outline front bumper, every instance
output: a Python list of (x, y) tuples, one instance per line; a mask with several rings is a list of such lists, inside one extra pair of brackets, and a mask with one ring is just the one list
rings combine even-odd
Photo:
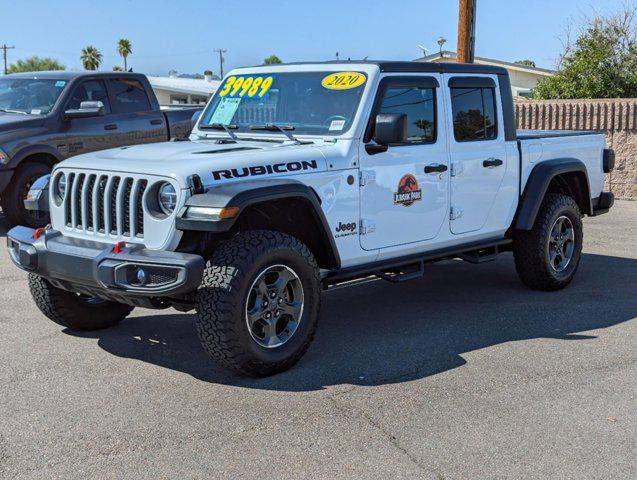
[(99, 296), (118, 301), (130, 297), (172, 297), (193, 291), (200, 285), (205, 262), (201, 256), (183, 253), (149, 250), (140, 245), (125, 245), (119, 253), (115, 253), (113, 244), (77, 239), (63, 236), (60, 232), (48, 229), (35, 236), (36, 231), (26, 227), (18, 226), (10, 230), (6, 236), (10, 257), (17, 266), (26, 271), (45, 277), (55, 286), (75, 292)]

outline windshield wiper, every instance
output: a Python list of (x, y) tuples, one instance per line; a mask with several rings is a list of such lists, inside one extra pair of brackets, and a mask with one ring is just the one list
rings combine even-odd
[(231, 131), (239, 128), (238, 126), (233, 124), (227, 125), (219, 123), (215, 123), (211, 124), (207, 124), (199, 125), (199, 129), (204, 130), (224, 130), (231, 138), (235, 143), (240, 139)]
[(297, 144), (310, 144), (314, 142), (302, 141), (299, 140), (289, 132), (295, 130), (295, 127), (291, 125), (262, 124), (263, 125), (250, 125), (250, 130), (278, 131), (282, 133), (291, 141)]
[(5, 108), (0, 108), (0, 111), (7, 113), (15, 113), (24, 115), (28, 115), (28, 113), (23, 111), (7, 109)]

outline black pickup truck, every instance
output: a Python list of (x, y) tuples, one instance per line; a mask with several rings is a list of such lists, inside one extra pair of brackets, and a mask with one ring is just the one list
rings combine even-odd
[(38, 178), (49, 173), (55, 163), (75, 155), (120, 146), (167, 141), (174, 138), (184, 138), (190, 134), (193, 116), (201, 107), (161, 107), (146, 77), (140, 74), (117, 72), (73, 72), (57, 71), (14, 74), (0, 77), (0, 202), (4, 213), (12, 223), (39, 227), (48, 220), (24, 209), (23, 201), (32, 183)]

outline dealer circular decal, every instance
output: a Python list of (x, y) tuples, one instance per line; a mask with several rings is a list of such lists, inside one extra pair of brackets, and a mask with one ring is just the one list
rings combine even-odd
[(336, 90), (343, 90), (355, 88), (366, 82), (366, 77), (364, 74), (355, 72), (339, 72), (328, 75), (322, 79), (322, 86), (327, 89)]
[(412, 206), (414, 202), (422, 200), (422, 192), (415, 177), (411, 173), (403, 176), (399, 182), (397, 190), (394, 194), (394, 205), (402, 205), (406, 207)]

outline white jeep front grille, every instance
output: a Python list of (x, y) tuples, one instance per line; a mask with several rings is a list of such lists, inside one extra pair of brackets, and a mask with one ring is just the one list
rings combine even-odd
[[(180, 236), (174, 227), (174, 218), (184, 200), (176, 183), (170, 178), (143, 176), (143, 175), (62, 168), (56, 170), (51, 178), (50, 199), (51, 220), (53, 228), (73, 237), (112, 242), (123, 241), (143, 244), (149, 248), (156, 249), (172, 248)], [(171, 182), (178, 193), (177, 207), (172, 215), (167, 216), (160, 211), (156, 198), (159, 186), (165, 182)], [(66, 187), (63, 199), (56, 186), (61, 172), (66, 176)]]
[(67, 178), (67, 194), (64, 199), (65, 227), (104, 234), (117, 237), (133, 238), (144, 238), (144, 213), (142, 199), (148, 184), (148, 180), (117, 175), (80, 173), (70, 172)]

